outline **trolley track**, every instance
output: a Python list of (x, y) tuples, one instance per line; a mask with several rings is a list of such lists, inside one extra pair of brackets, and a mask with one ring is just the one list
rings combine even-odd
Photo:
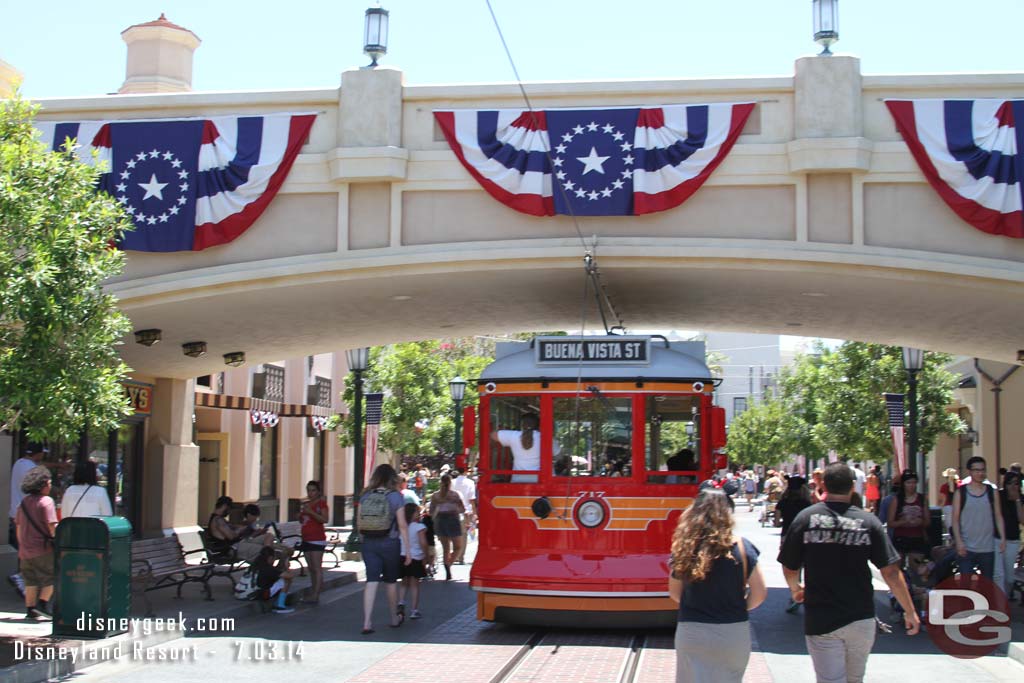
[(641, 664), (648, 639), (648, 635), (627, 636), (619, 633), (594, 631), (540, 630), (533, 633), (529, 639), (488, 683), (525, 683), (533, 681), (606, 681), (610, 683), (636, 683), (648, 677), (641, 677)]

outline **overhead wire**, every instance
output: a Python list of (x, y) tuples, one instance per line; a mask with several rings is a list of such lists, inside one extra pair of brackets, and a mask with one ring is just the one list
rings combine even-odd
[[(565, 188), (562, 184), (552, 177), (552, 191), (559, 192), (584, 251), (583, 259), (585, 272), (580, 312), (580, 337), (586, 334), (586, 310), (590, 286), (593, 285), (595, 302), (606, 334), (611, 334), (613, 329), (625, 330), (622, 320), (614, 309), (601, 278), (596, 261), (597, 239), (594, 235), (593, 244), (588, 245)], [(535, 128), (539, 129), (537, 114), (527, 92), (490, 0), (485, 0), (495, 28), (504, 50), (521, 94)], [(582, 379), (583, 369), (583, 359), (581, 355), (577, 370), (574, 415), (573, 445), (580, 444), (581, 422), (581, 407), (584, 391)], [(559, 518), (564, 519), (569, 509), (569, 502), (573, 485), (572, 462), (570, 454), (566, 489), (563, 504), (559, 512)], [(548, 139), (541, 138), (549, 169), (555, 167)], [(605, 308), (614, 317), (616, 325), (609, 327)], [(606, 398), (603, 404), (608, 409)]]

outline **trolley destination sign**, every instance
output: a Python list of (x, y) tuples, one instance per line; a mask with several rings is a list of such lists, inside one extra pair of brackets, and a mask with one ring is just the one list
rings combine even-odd
[(560, 337), (536, 338), (537, 365), (584, 363), (600, 365), (605, 364), (647, 364), (650, 358), (650, 339), (645, 337), (584, 338)]

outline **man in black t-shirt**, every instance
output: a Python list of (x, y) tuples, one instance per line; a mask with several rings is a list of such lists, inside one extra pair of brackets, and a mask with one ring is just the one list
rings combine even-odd
[[(844, 463), (834, 463), (825, 470), (824, 483), (828, 495), (827, 502), (815, 504), (799, 513), (788, 530), (779, 558), (794, 601), (804, 603), (806, 643), (819, 681), (862, 681), (875, 634), (873, 588), (869, 561), (879, 568), (884, 579), (903, 608), (908, 636), (916, 634), (921, 626), (899, 566), (899, 558), (877, 517), (849, 504), (854, 482), (852, 471)], [(806, 588), (799, 583), (801, 567), (804, 571)]]

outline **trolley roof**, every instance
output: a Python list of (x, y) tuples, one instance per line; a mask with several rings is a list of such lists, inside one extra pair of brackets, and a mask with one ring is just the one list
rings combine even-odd
[(703, 341), (670, 342), (658, 337), (613, 335), (605, 336), (538, 337), (529, 342), (499, 342), (496, 347), (496, 360), (484, 369), (479, 382), (503, 381), (587, 379), (592, 380), (668, 380), (713, 382), (712, 375), (705, 362), (705, 345)]

